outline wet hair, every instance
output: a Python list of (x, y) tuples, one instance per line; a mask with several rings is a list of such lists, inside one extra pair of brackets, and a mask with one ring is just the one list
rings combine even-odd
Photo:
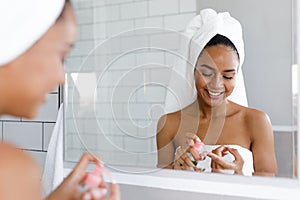
[(229, 47), (237, 53), (239, 59), (239, 54), (234, 44), (226, 37), (222, 35), (218, 34), (216, 35), (212, 38), (210, 40), (206, 45), (204, 48), (219, 45), (225, 45), (223, 46)]

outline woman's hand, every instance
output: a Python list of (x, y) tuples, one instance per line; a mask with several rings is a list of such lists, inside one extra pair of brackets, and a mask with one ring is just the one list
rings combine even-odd
[(86, 176), (86, 171), (88, 164), (92, 162), (97, 163), (101, 162), (96, 157), (90, 154), (84, 154), (73, 170), (64, 180), (45, 200), (119, 200), (120, 198), (118, 184), (110, 184), (110, 193), (109, 197), (106, 197), (106, 186), (104, 183), (97, 188), (92, 188), (86, 191), (80, 191), (79, 186), (83, 183)]
[[(208, 156), (212, 159), (211, 164), (212, 172), (223, 173), (225, 173), (225, 170), (233, 170), (235, 174), (243, 174), (242, 171), (244, 163), (244, 161), (237, 149), (231, 148), (230, 147), (226, 145), (223, 145), (221, 146), (206, 155)], [(228, 154), (229, 153), (231, 153), (234, 157), (234, 161), (232, 162), (225, 161), (223, 157)]]
[[(199, 139), (200, 140), (196, 135), (191, 133), (187, 133), (186, 136), (186, 142), (187, 146), (183, 149), (181, 146), (177, 147), (175, 152), (174, 169), (185, 170), (203, 171), (204, 170), (196, 167), (198, 161), (201, 160), (205, 159), (205, 156), (204, 156), (197, 151), (194, 147), (194, 145), (196, 141), (196, 139)], [(191, 159), (192, 157), (193, 161)]]

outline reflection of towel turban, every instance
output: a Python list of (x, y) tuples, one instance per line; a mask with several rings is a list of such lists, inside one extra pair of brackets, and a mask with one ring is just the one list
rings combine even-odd
[[(242, 105), (247, 106), (247, 101), (243, 77), (242, 71), (241, 67), (244, 61), (244, 46), (242, 34), (242, 28), (239, 22), (231, 16), (228, 12), (218, 13), (212, 9), (202, 9), (200, 14), (194, 17), (187, 26), (187, 27), (184, 33), (184, 38), (181, 45), (180, 54), (187, 60), (178, 59), (174, 69), (173, 67), (174, 73), (171, 79), (166, 98), (166, 105), (165, 109), (166, 113), (174, 112), (180, 110), (195, 101), (197, 97), (197, 92), (195, 87), (194, 74), (194, 67), (197, 61), (199, 55), (208, 42), (216, 35), (219, 34), (228, 38), (235, 46), (238, 52), (240, 59), (240, 66), (235, 89), (229, 98), (231, 100)], [(181, 78), (177, 77), (181, 76)]]
[(0, 23), (1, 27), (0, 36), (0, 66), (8, 63), (16, 58), (22, 54), (34, 44), (38, 39), (42, 37), (46, 32), (55, 22), (58, 17), (62, 11), (63, 7), (65, 3), (65, 0), (2, 0), (0, 4)]

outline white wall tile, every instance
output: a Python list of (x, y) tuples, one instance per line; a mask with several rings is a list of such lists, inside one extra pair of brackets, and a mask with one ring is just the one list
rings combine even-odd
[(85, 150), (81, 149), (70, 148), (66, 151), (65, 152), (65, 158), (67, 161), (71, 161), (78, 162), (78, 160), (79, 160), (81, 156), (84, 151)]
[(94, 24), (86, 24), (88, 25), (84, 25), (80, 26), (80, 29), (78, 38), (81, 38), (82, 40), (93, 39), (94, 37)]
[(174, 66), (172, 65), (168, 66), (167, 66), (163, 68), (152, 69), (150, 73), (150, 79), (149, 81), (157, 83), (168, 86), (170, 79), (172, 70), (170, 66)]
[(157, 15), (163, 15), (174, 14), (179, 12), (179, 4), (178, 0), (153, 0), (149, 1), (149, 14), (150, 16)]
[(122, 119), (118, 120), (115, 120), (111, 121), (111, 127), (113, 136), (114, 135), (121, 135), (125, 137), (132, 136), (138, 136), (138, 129), (137, 124), (133, 124), (135, 123), (131, 120), (129, 119)]
[(40, 168), (41, 172), (42, 173), (43, 173), (45, 162), (46, 157), (47, 153), (48, 152), (43, 152), (29, 151), (25, 151), (30, 154), (38, 164)]
[(120, 19), (120, 9), (118, 5), (113, 5), (115, 6), (96, 7), (94, 10), (94, 16), (95, 22), (104, 22), (118, 20)]
[(191, 20), (192, 20), (195, 15), (194, 13), (188, 14), (174, 15), (170, 16), (166, 16), (165, 19), (165, 28), (171, 29), (177, 31), (184, 31), (186, 27), (190, 21)]
[(124, 149), (123, 137), (121, 136), (109, 136), (97, 135), (97, 144), (98, 150), (103, 151), (117, 151), (119, 149)]
[(106, 2), (106, 4), (120, 4), (130, 2), (136, 1), (134, 0), (105, 0)]
[(113, 69), (117, 69), (122, 70), (126, 69), (128, 70), (134, 68), (136, 65), (136, 58), (135, 54), (131, 53), (127, 53), (129, 54), (125, 54), (119, 57), (115, 57), (115, 59), (113, 63), (111, 64), (111, 68)]
[(164, 54), (165, 53), (157, 51), (156, 53), (153, 49), (153, 51), (143, 52), (145, 53), (140, 53), (136, 54), (137, 65), (146, 64), (154, 63), (160, 65), (164, 65)]
[(143, 167), (147, 167), (156, 168), (157, 162), (157, 153), (155, 152), (147, 154), (139, 154), (138, 166)]
[(58, 98), (58, 94), (48, 94), (47, 97), (46, 103), (41, 106), (38, 112), (38, 115), (34, 119), (30, 119), (22, 118), (22, 121), (41, 121), (52, 122), (56, 122), (57, 115), (58, 111), (58, 103), (59, 99)]
[(73, 56), (74, 57), (67, 58), (65, 62), (65, 71), (67, 72), (71, 72), (78, 71), (79, 66), (82, 64), (82, 59), (81, 57), (77, 57)]
[[(103, 39), (107, 37), (106, 25), (107, 27), (106, 23), (96, 23), (92, 25), (94, 26), (94, 31), (93, 35), (94, 39), (97, 38), (95, 39), (99, 38)], [(96, 44), (100, 44), (100, 41), (99, 43), (97, 42)]]
[(149, 153), (151, 149), (151, 140), (148, 138), (143, 139), (139, 138), (131, 137), (125, 137), (124, 140), (125, 150), (131, 153)]
[[(93, 0), (93, 6), (95, 7), (99, 6), (103, 6), (108, 2), (106, 0)], [(84, 1), (86, 0), (81, 0)]]
[(112, 104), (109, 103), (105, 104), (96, 104), (95, 107), (95, 115), (101, 119), (107, 119), (122, 118), (123, 114), (123, 106), (122, 104), (114, 103)]
[(70, 55), (73, 56), (81, 56), (85, 57), (92, 49), (93, 51), (94, 45), (94, 41), (90, 41), (90, 40), (88, 41), (77, 41), (73, 49), (72, 50)]
[(159, 28), (163, 28), (163, 17), (148, 17), (146, 18), (136, 19), (135, 23), (135, 27), (138, 28), (150, 27)]
[(147, 36), (139, 35), (138, 36), (126, 37), (121, 38), (121, 51), (122, 53), (130, 51), (132, 51), (136, 50), (140, 48), (149, 47), (148, 37)]
[(93, 11), (92, 13), (90, 9), (77, 9), (75, 13), (77, 17), (77, 20), (79, 25), (84, 24), (91, 24), (93, 21)]
[(177, 33), (166, 33), (162, 34), (152, 35), (150, 38), (150, 46), (153, 47), (161, 48), (169, 50), (177, 50), (179, 47), (180, 35)]
[[(92, 8), (94, 4), (95, 0), (77, 0), (76, 4), (77, 8), (83, 9), (88, 8)], [(73, 4), (74, 6), (74, 1)], [(100, 0), (96, 0), (98, 1)], [(101, 3), (101, 0), (100, 1)]]
[(127, 20), (123, 21), (123, 20), (121, 21), (117, 21), (109, 23), (108, 22), (106, 27), (107, 35), (108, 36), (113, 36), (118, 34), (122, 34), (124, 32), (132, 31), (134, 28), (134, 21), (132, 20)]
[(180, 8), (180, 12), (195, 12), (197, 7), (196, 5), (196, 1), (198, 0), (180, 0), (179, 2)]
[(166, 95), (165, 88), (157, 86), (148, 86), (143, 92), (139, 92), (137, 96), (137, 99), (139, 103), (149, 103), (151, 104), (160, 102), (164, 102), (165, 98), (165, 93)]
[(138, 162), (138, 154), (134, 154), (123, 152), (112, 152), (111, 155), (112, 155), (110, 160), (109, 161), (110, 164), (122, 165), (122, 166), (126, 165), (129, 166), (136, 166)]
[(123, 4), (122, 3), (121, 8), (120, 10), (122, 19), (135, 18), (143, 17), (147, 16), (147, 2), (133, 2), (135, 3)]
[(43, 150), (46, 151), (48, 150), (48, 147), (52, 134), (55, 124), (56, 123), (44, 123), (43, 126), (44, 131), (42, 132), (44, 133), (43, 140)]
[(43, 146), (42, 145), (42, 123), (26, 122), (4, 122), (3, 125), (3, 139), (14, 144), (23, 149), (25, 149), (42, 150)]

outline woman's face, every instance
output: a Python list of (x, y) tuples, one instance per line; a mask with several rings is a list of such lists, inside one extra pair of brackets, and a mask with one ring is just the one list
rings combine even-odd
[(235, 86), (236, 76), (239, 64), (239, 59), (236, 51), (231, 48), (224, 45), (214, 45), (216, 46), (207, 47), (202, 53), (199, 57), (196, 66), (194, 73), (195, 79), (196, 88), (198, 93), (198, 99), (202, 100), (206, 104), (210, 106), (216, 106), (221, 104), (232, 92)]
[(77, 27), (75, 15), (70, 3), (67, 3), (61, 17), (57, 21), (32, 47), (19, 57), (2, 68), (4, 73), (2, 77), (7, 78), (2, 82), (6, 84), (5, 93), (0, 94), (4, 96), (7, 101), (5, 101), (2, 110), (2, 114), (9, 114), (11, 115), (32, 118), (36, 116), (39, 106), (45, 102), (46, 95), (51, 92), (60, 84), (64, 84), (64, 59), (70, 50), (76, 38), (77, 32)]

